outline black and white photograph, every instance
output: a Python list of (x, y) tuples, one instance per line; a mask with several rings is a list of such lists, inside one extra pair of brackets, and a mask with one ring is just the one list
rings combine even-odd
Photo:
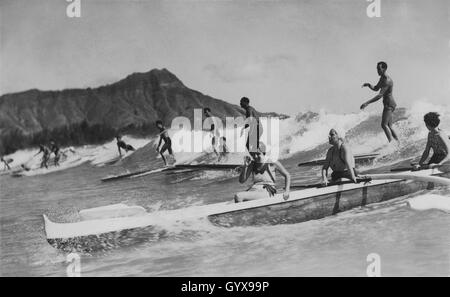
[(165, 280), (173, 296), (247, 295), (260, 296), (277, 293), (283, 280), (293, 285), (296, 281), (293, 277), (450, 277), (450, 0), (0, 0), (0, 277), (150, 277)]

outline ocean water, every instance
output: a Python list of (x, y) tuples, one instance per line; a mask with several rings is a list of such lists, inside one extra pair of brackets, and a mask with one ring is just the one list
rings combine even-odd
[[(95, 251), (80, 253), (81, 276), (366, 276), (369, 254), (379, 254), (381, 276), (450, 276), (450, 214), (439, 210), (415, 211), (405, 203), (412, 197), (435, 195), (450, 197), (450, 188), (430, 191), (424, 191), (378, 204), (352, 210), (319, 220), (284, 225), (224, 228), (214, 226), (205, 219), (174, 223), (162, 222), (154, 229), (133, 231), (119, 242), (114, 242)], [(69, 222), (78, 220), (78, 210), (118, 203), (142, 206), (151, 212), (229, 201), (235, 193), (248, 187), (239, 183), (233, 172), (194, 172), (182, 174), (156, 174), (104, 183), (99, 180), (107, 175), (147, 168), (160, 168), (162, 163), (154, 150), (154, 139), (129, 139), (140, 150), (114, 165), (100, 165), (114, 156), (114, 145), (74, 148), (81, 159), (57, 171), (22, 177), (0, 176), (0, 224), (1, 228), (0, 271), (1, 276), (65, 276), (67, 267), (66, 259), (68, 252), (52, 248), (46, 240), (42, 215), (46, 214), (55, 222)], [(427, 107), (418, 105), (398, 116), (395, 126), (402, 136), (402, 146), (388, 147), (379, 128), (379, 115), (366, 113), (347, 115), (337, 115), (324, 113), (308, 114), (286, 120), (280, 124), (281, 161), (291, 173), (295, 184), (319, 181), (319, 168), (297, 168), (297, 163), (324, 156), (328, 129), (335, 126), (346, 132), (347, 141), (356, 153), (380, 152), (380, 157), (374, 163), (363, 168), (385, 170), (397, 163), (406, 162), (421, 154), (425, 143), (426, 134), (419, 114)], [(24, 150), (13, 155), (17, 162), (27, 160), (32, 152)], [(192, 156), (180, 155), (180, 159), (198, 159), (198, 155)], [(442, 127), (450, 127), (448, 120)]]

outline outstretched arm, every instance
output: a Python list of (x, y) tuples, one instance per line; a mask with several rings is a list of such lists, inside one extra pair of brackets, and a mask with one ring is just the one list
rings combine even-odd
[(283, 197), (285, 200), (289, 199), (290, 189), (291, 181), (291, 177), (289, 173), (285, 168), (279, 161), (276, 161), (272, 164), (274, 164), (276, 168), (285, 179), (285, 192), (283, 193)]
[[(370, 104), (377, 101), (383, 97), (385, 93), (388, 89), (388, 86), (383, 86), (385, 87), (382, 87), (379, 93), (374, 97), (363, 104), (361, 105), (360, 109), (364, 109), (366, 107)], [(377, 84), (376, 88), (378, 86)], [(374, 89), (375, 91), (375, 88)]]
[(38, 155), (42, 152), (43, 152), (43, 150), (41, 147), (38, 152), (32, 157), (34, 157)]
[(356, 183), (357, 182), (353, 166), (352, 167), (353, 161), (353, 156), (349, 149), (347, 147), (343, 146), (342, 148), (344, 153), (344, 158), (346, 166), (350, 173), (351, 179), (352, 181)]
[(369, 83), (365, 83), (362, 85), (362, 89), (364, 87), (368, 87), (372, 90), (374, 91), (378, 91), (381, 87), (382, 83), (382, 79), (380, 76), (380, 79), (377, 84), (378, 85), (373, 86)]
[(244, 158), (244, 164), (241, 168), (241, 171), (239, 177), (239, 182), (242, 183), (246, 182), (248, 178), (252, 172), (253, 164), (250, 157), (246, 156)]

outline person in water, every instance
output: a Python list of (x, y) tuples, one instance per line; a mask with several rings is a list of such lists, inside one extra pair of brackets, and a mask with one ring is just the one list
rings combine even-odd
[(324, 185), (328, 185), (328, 170), (331, 166), (332, 171), (331, 178), (333, 182), (337, 182), (342, 178), (346, 178), (351, 180), (356, 183), (357, 182), (356, 178), (357, 174), (355, 168), (355, 164), (354, 157), (349, 148), (349, 147), (344, 144), (343, 140), (339, 136), (335, 129), (331, 129), (328, 136), (329, 142), (332, 146), (328, 151), (326, 157), (325, 163), (322, 168), (322, 181)]
[(211, 138), (211, 143), (213, 150), (216, 155), (216, 156), (220, 158), (220, 156), (216, 148), (219, 144), (219, 139), (220, 135), (219, 130), (219, 126), (216, 122), (216, 118), (212, 116), (210, 107), (206, 107), (203, 111), (206, 118), (211, 118), (212, 122), (210, 129), (205, 130), (211, 133), (212, 140)]
[(46, 146), (42, 144), (39, 145), (39, 151), (33, 156), (36, 156), (40, 154), (40, 153), (44, 153), (43, 154), (41, 161), (40, 168), (44, 168), (44, 167), (48, 169), (48, 161), (50, 157), (51, 151), (50, 153), (50, 149)]
[(252, 157), (257, 152), (259, 148), (260, 138), (263, 132), (263, 129), (260, 121), (258, 112), (251, 106), (249, 105), (250, 101), (248, 97), (242, 97), (240, 101), (240, 105), (245, 111), (245, 124), (241, 131), (241, 137), (245, 131), (248, 127), (248, 134), (246, 144), (247, 151), (249, 152)]
[(58, 145), (53, 141), (52, 142), (51, 140), (49, 150), (50, 148), (50, 154), (53, 153), (54, 153), (54, 164), (55, 166), (59, 166), (60, 154), (60, 149)]
[(117, 145), (120, 157), (122, 157), (122, 154), (121, 149), (125, 150), (125, 153), (128, 153), (128, 151), (135, 151), (134, 147), (130, 145), (125, 143), (120, 135), (116, 136)]
[[(156, 149), (156, 150), (161, 156), (164, 162), (165, 166), (167, 166), (168, 165), (165, 157), (164, 156), (164, 152), (167, 150), (172, 157), (175, 164), (176, 160), (173, 154), (172, 145), (172, 143), (167, 130), (163, 125), (162, 121), (158, 120), (157, 122), (156, 120), (156, 127), (159, 129), (160, 133), (159, 132), (160, 137), (158, 145)], [(161, 148), (161, 150), (159, 149), (162, 142), (164, 140), (164, 144)]]
[[(434, 112), (430, 112), (424, 115), (424, 121), (426, 126), (429, 131), (426, 147), (420, 160), (418, 165), (413, 168), (417, 170), (422, 168), (424, 169), (429, 168), (431, 169), (439, 166), (450, 160), (450, 141), (448, 135), (444, 131), (439, 128), (440, 121), (438, 113)], [(426, 165), (425, 163), (429, 156), (431, 148), (433, 150), (433, 154), (428, 163)]]
[(361, 87), (368, 87), (374, 91), (380, 91), (378, 95), (371, 99), (361, 105), (360, 109), (363, 110), (370, 104), (377, 101), (383, 97), (383, 109), (381, 126), (390, 142), (394, 139), (398, 141), (399, 140), (397, 134), (392, 126), (393, 117), (393, 113), (396, 107), (396, 103), (392, 95), (393, 91), (393, 81), (386, 73), (388, 65), (384, 62), (379, 62), (377, 65), (377, 71), (380, 78), (377, 85), (373, 86), (369, 83), (364, 83)]
[(289, 199), (291, 178), (289, 173), (279, 161), (272, 162), (266, 157), (264, 144), (259, 145), (259, 151), (254, 153), (254, 157), (253, 161), (249, 156), (244, 156), (244, 163), (239, 178), (239, 182), (242, 183), (246, 182), (248, 178), (252, 175), (253, 182), (251, 187), (246, 191), (235, 194), (235, 203), (246, 201), (272, 197), (276, 194), (277, 191), (275, 187), (275, 170), (279, 171), (281, 175), (283, 175), (285, 179), (285, 191), (282, 196), (285, 200)]
[(13, 159), (11, 158), (6, 158), (6, 159), (3, 157), (1, 157), (0, 160), (4, 165), (4, 170), (9, 170), (12, 168), (8, 165), (13, 162)]

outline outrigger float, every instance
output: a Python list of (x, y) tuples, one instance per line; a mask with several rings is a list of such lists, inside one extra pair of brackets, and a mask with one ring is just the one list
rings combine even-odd
[(162, 222), (176, 222), (207, 218), (214, 225), (224, 227), (266, 225), (296, 223), (319, 219), (358, 207), (385, 201), (427, 189), (450, 185), (450, 172), (444, 172), (437, 169), (429, 169), (420, 171), (397, 173), (367, 175), (360, 183), (344, 183), (323, 187), (319, 185), (303, 186), (304, 189), (291, 191), (289, 200), (284, 200), (281, 193), (269, 198), (239, 203), (227, 202), (149, 213), (142, 207), (119, 204), (85, 210), (80, 212), (81, 221), (72, 223), (54, 223), (44, 214), (45, 230), (48, 242), (55, 247), (65, 247), (83, 237), (97, 238), (101, 235), (141, 228), (158, 226)]
[[(233, 170), (242, 166), (242, 164), (227, 164), (223, 163), (213, 164), (201, 164), (178, 164), (157, 169), (146, 169), (140, 170), (133, 172), (126, 172), (121, 174), (108, 176), (101, 179), (102, 182), (106, 182), (115, 181), (128, 178), (136, 178), (152, 174), (159, 173), (184, 173), (197, 171), (220, 170)], [(355, 155), (355, 163), (360, 164), (368, 164), (380, 155), (375, 153), (376, 154), (367, 154)], [(298, 164), (298, 166), (317, 166), (325, 164), (325, 160), (319, 159), (321, 160), (316, 160)]]
[(128, 172), (121, 174), (108, 176), (101, 179), (102, 182), (106, 182), (118, 180), (128, 178), (135, 178), (144, 176), (156, 173), (183, 173), (202, 170), (233, 170), (241, 166), (241, 164), (179, 164), (175, 165), (169, 166), (163, 168), (155, 169), (148, 169), (132, 172)]

